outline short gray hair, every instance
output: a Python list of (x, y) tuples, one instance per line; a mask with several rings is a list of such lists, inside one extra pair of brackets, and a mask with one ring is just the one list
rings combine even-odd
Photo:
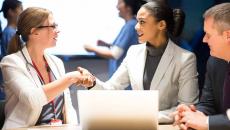
[(224, 3), (216, 5), (210, 8), (204, 13), (203, 18), (205, 19), (210, 17), (213, 18), (214, 22), (214, 24), (217, 28), (215, 29), (217, 29), (219, 33), (223, 33), (222, 32), (230, 29), (230, 3), (228, 2), (229, 3)]

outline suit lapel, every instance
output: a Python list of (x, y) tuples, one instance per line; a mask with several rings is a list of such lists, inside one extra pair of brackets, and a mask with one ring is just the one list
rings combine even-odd
[(35, 82), (37, 87), (40, 87), (42, 83), (41, 82), (38, 76), (38, 74), (33, 66), (32, 61), (29, 54), (27, 49), (25, 45), (22, 50), (23, 53), (25, 57), (22, 56), (22, 58), (26, 61), (24, 62), (28, 62), (29, 63), (25, 63), (28, 70), (30, 74), (29, 77), (31, 80)]
[[(30, 57), (27, 49), (26, 46), (22, 49), (22, 51), (26, 59), (31, 65), (28, 65), (28, 63), (26, 63), (28, 67), (26, 68), (29, 68), (29, 73), (31, 73), (31, 76), (28, 77), (32, 79), (30, 80), (32, 80), (38, 85), (36, 86), (40, 86), (41, 84), (41, 82), (36, 71), (34, 67), (32, 67), (32, 61)], [(57, 69), (56, 65), (55, 64), (50, 57), (46, 54), (44, 54), (45, 58), (46, 59), (49, 66), (56, 78), (59, 78), (61, 74), (59, 72)]]
[(135, 66), (136, 70), (134, 70), (134, 75), (136, 76), (135, 80), (136, 78), (138, 90), (143, 90), (143, 76), (145, 64), (147, 52), (146, 49), (146, 44), (143, 44), (141, 50), (139, 51), (140, 53), (136, 56), (138, 57), (134, 57), (135, 62), (136, 64)]
[(162, 56), (162, 57), (159, 63), (155, 73), (153, 77), (153, 79), (151, 83), (150, 89), (156, 89), (160, 86), (158, 86), (165, 73), (171, 62), (173, 58), (173, 52), (174, 50), (172, 41), (169, 38), (169, 41), (164, 53)]

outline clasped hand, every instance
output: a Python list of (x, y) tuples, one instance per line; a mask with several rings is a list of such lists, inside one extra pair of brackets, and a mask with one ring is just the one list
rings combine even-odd
[(83, 78), (79, 81), (80, 85), (84, 86), (85, 87), (91, 87), (95, 84), (96, 80), (95, 76), (92, 75), (88, 70), (81, 67), (78, 67), (77, 70), (81, 73), (82, 77)]
[(208, 117), (201, 112), (197, 110), (196, 109), (194, 105), (192, 105), (188, 106), (184, 104), (180, 104), (182, 105), (179, 105), (174, 113), (173, 112), (174, 118), (175, 120), (174, 125), (178, 125), (181, 130), (189, 130), (193, 129), (200, 130), (208, 130), (208, 125), (207, 123)]
[(78, 66), (77, 71), (68, 72), (65, 76), (66, 77), (69, 79), (70, 79), (71, 83), (73, 83), (77, 85), (78, 86), (90, 87), (94, 86), (96, 82), (96, 79), (88, 70), (81, 67), (79, 67)]

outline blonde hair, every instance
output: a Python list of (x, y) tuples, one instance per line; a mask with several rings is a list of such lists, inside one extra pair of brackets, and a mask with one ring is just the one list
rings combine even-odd
[[(27, 42), (29, 40), (28, 38), (31, 32), (31, 29), (34, 28), (41, 26), (48, 18), (52, 13), (52, 12), (46, 9), (38, 7), (30, 7), (26, 9), (21, 13), (17, 22), (17, 30), (15, 35), (12, 39), (8, 47), (7, 53), (10, 54), (14, 53), (20, 50), (23, 43), (22, 44), (22, 40), (25, 42)], [(22, 39), (21, 41), (20, 37), (20, 35)]]

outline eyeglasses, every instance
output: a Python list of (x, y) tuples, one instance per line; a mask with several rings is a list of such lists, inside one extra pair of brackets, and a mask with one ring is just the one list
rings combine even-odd
[(39, 28), (47, 28), (52, 27), (50, 28), (56, 29), (58, 26), (59, 25), (55, 23), (52, 25), (42, 26), (36, 27)]

